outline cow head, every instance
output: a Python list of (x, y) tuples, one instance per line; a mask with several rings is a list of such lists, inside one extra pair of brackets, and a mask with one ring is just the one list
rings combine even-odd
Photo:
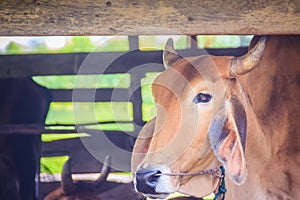
[(101, 187), (106, 181), (106, 179), (110, 171), (109, 164), (110, 166), (110, 157), (106, 155), (101, 172), (101, 176), (94, 182), (82, 181), (74, 182), (72, 178), (71, 165), (71, 159), (68, 160), (64, 165), (62, 173), (62, 177), (61, 186), (57, 188), (46, 196), (44, 200), (100, 200), (100, 198), (96, 196), (101, 192)]
[(252, 70), (259, 62), (262, 56), (266, 41), (266, 37), (262, 37), (258, 42), (248, 53), (241, 57), (219, 56), (204, 55), (195, 57), (181, 58), (174, 49), (173, 41), (169, 39), (163, 53), (163, 62), (166, 70), (156, 78), (152, 86), (152, 91), (157, 110), (157, 116), (143, 128), (136, 142), (132, 159), (132, 168), (135, 178), (135, 184), (136, 190), (151, 198), (165, 199), (170, 193), (178, 191), (199, 197), (207, 195), (215, 191), (220, 180), (212, 175), (192, 176), (172, 176), (163, 174), (196, 172), (224, 166), (227, 174), (234, 183), (241, 184), (246, 180), (247, 172), (245, 158), (245, 144), (247, 128), (246, 99), (243, 90), (236, 77), (243, 75)]

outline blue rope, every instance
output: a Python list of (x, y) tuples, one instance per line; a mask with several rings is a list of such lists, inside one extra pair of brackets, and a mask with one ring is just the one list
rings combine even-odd
[(217, 199), (221, 197), (222, 194), (222, 196), (221, 200), (224, 200), (225, 198), (225, 194), (227, 190), (225, 184), (225, 170), (223, 166), (220, 167), (222, 175), (221, 182), (218, 189), (218, 193), (215, 195), (214, 200), (219, 200)]

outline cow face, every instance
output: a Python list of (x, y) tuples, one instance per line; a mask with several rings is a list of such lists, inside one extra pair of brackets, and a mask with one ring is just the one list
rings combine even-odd
[(199, 197), (207, 195), (214, 192), (220, 180), (211, 175), (199, 176), (172, 176), (163, 174), (196, 172), (219, 167), (223, 165), (232, 181), (237, 184), (243, 183), (247, 175), (244, 153), (247, 127), (246, 112), (246, 99), (242, 88), (239, 83), (234, 77), (244, 74), (252, 69), (259, 61), (262, 54), (266, 38), (262, 38), (258, 43), (248, 54), (240, 58), (208, 56), (209, 55), (186, 58), (180, 58), (175, 51), (171, 39), (167, 43), (162, 59), (167, 70), (157, 77), (152, 86), (152, 90), (157, 109), (157, 117), (148, 123), (141, 132), (135, 146), (132, 166), (135, 173), (135, 184), (136, 190), (152, 198), (165, 198), (171, 193), (178, 191)]

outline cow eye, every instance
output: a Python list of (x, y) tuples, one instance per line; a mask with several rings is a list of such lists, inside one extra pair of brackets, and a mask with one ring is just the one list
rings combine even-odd
[(212, 96), (210, 94), (200, 93), (193, 99), (193, 102), (197, 104), (198, 103), (207, 103), (211, 100)]

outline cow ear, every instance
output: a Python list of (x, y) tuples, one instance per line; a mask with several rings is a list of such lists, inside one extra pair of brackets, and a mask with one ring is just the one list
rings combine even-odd
[(218, 159), (224, 166), (226, 171), (233, 182), (239, 185), (245, 182), (247, 175), (247, 170), (245, 156), (245, 147), (247, 126), (246, 115), (244, 106), (239, 102), (237, 98), (231, 98), (226, 104), (224, 109), (219, 112), (214, 119), (211, 124), (209, 132), (209, 136), (210, 142), (215, 154)]
[(172, 66), (180, 57), (175, 50), (174, 47), (173, 43), (173, 39), (171, 38), (169, 38), (165, 46), (163, 53), (163, 64), (166, 69), (170, 67), (172, 67)]

